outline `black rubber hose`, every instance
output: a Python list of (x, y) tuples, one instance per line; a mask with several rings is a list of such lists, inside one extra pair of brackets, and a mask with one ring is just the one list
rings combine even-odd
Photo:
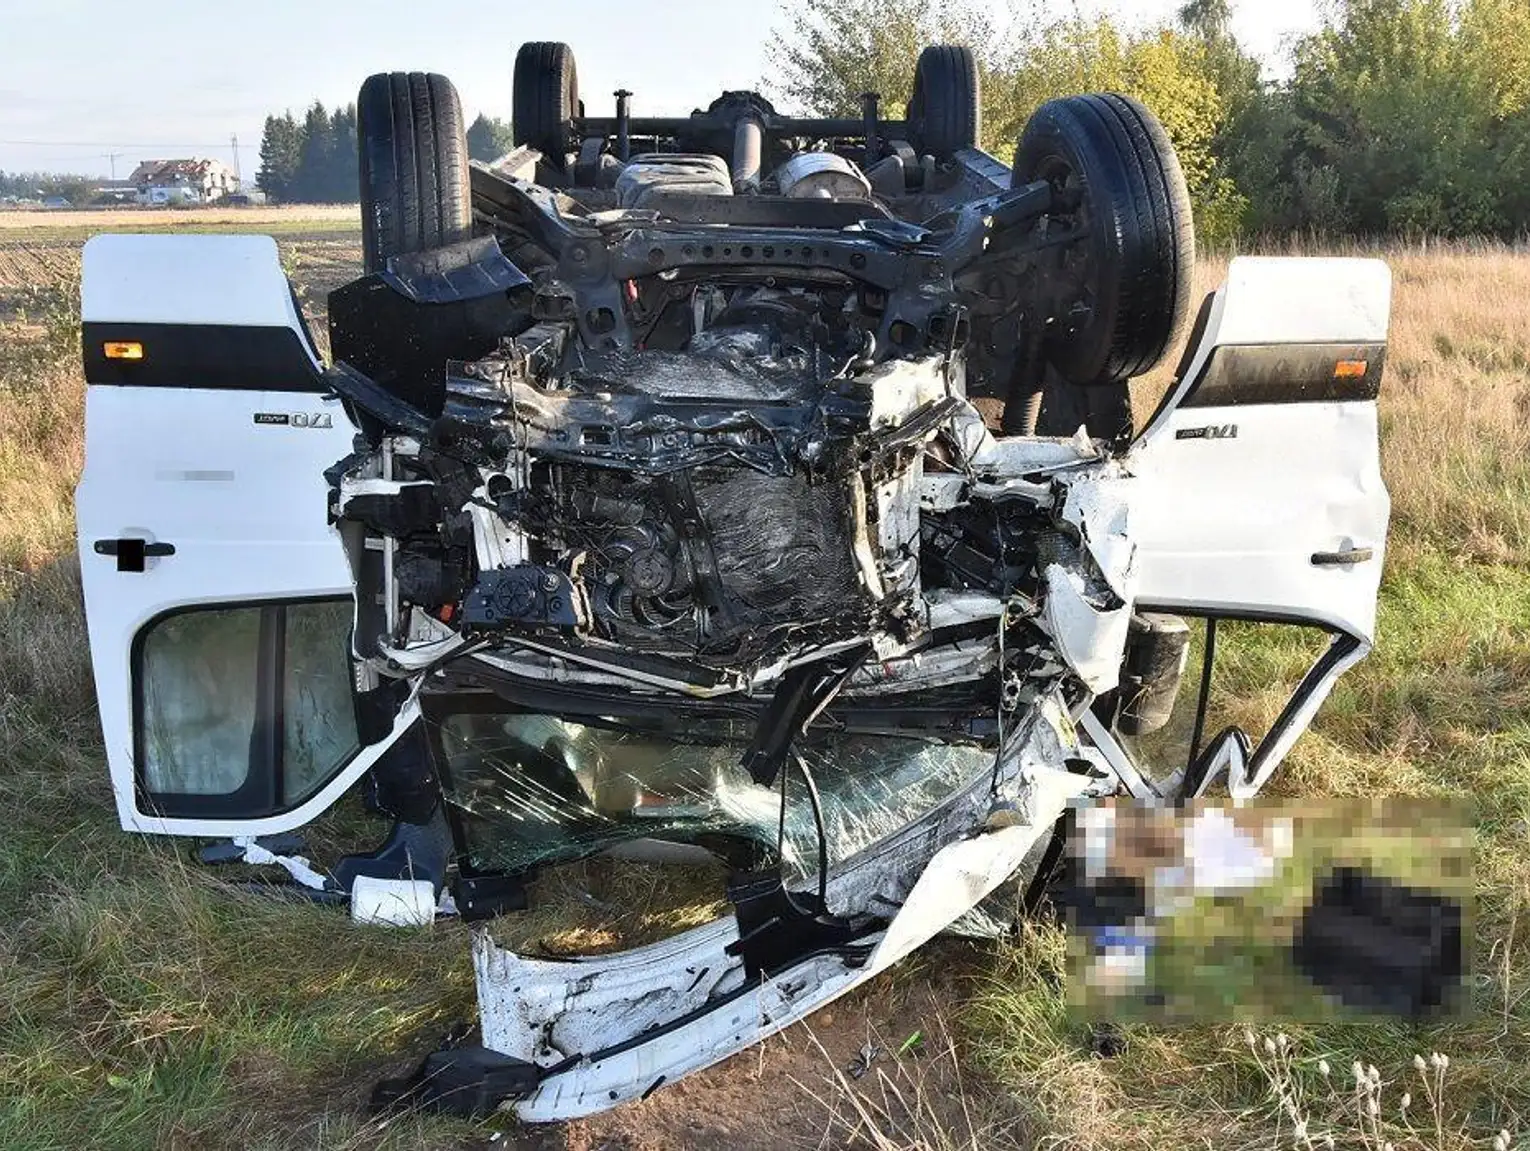
[(1001, 419), (1001, 431), (1006, 434), (1035, 435), (1039, 421), (1044, 395), (1045, 373), (1041, 340), (1037, 337), (1026, 337), (1015, 361), (1005, 405)]

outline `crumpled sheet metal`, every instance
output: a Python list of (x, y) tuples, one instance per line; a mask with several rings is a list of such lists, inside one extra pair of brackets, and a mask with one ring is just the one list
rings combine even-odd
[(1101, 467), (1065, 477), (1061, 518), (1077, 530), (1085, 563), (1049, 563), (1043, 571), (1044, 592), (1042, 622), (1061, 656), (1094, 694), (1102, 694), (1117, 687), (1138, 583), (1137, 551), (1129, 530), (1129, 484), (1133, 482), (1114, 462), (1108, 462)]
[[(1087, 791), (1090, 780), (1063, 770), (1059, 765), (1076, 738), (1054, 698), (1037, 710), (1009, 760), (1008, 792), (1024, 817), (1000, 828), (970, 835), (983, 825), (987, 787), (973, 789), (981, 801), (965, 811), (969, 838), (943, 830), (932, 838), (919, 827), (859, 863), (860, 870), (881, 872), (879, 878), (853, 885), (865, 892), (885, 888), (895, 875), (902, 875), (901, 908), (885, 929), (864, 937), (872, 952), (865, 964), (850, 968), (836, 956), (816, 956), (753, 986), (745, 984), (742, 962), (725, 951), (738, 937), (736, 923), (728, 918), (648, 947), (604, 957), (559, 962), (524, 958), (498, 947), (487, 929), (475, 936), (474, 955), (484, 1043), (492, 1049), (559, 1070), (513, 1107), (520, 1120), (534, 1122), (568, 1119), (607, 1109), (718, 1061), (778, 1031), (871, 978), (922, 945), (983, 900), (1018, 867), (1074, 797)], [(941, 824), (944, 810), (919, 822)]]
[(1118, 598), (1129, 603), (1136, 597), (1136, 547), (1130, 533), (1130, 488), (1135, 481), (1121, 470), (1119, 464), (1111, 463), (1101, 468), (1068, 477), (1062, 481), (1066, 486), (1066, 495), (1061, 512), (1062, 519), (1077, 528), (1084, 548), (1093, 560), (1101, 576)]
[(1111, 609), (1100, 606), (1097, 596), (1092, 596), (1077, 572), (1055, 563), (1044, 569), (1043, 625), (1060, 655), (1094, 694), (1098, 695), (1116, 688), (1127, 641), (1132, 610), (1130, 601)]

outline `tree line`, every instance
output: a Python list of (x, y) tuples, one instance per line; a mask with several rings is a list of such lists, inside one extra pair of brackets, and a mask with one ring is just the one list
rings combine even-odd
[(1319, 28), (1295, 43), (1292, 75), (1273, 80), (1233, 36), (1229, 0), (1188, 0), (1170, 22), (1132, 27), (1106, 16), (1035, 19), (1027, 8), (1002, 28), (979, 0), (795, 0), (772, 48), (782, 67), (770, 85), (772, 94), (821, 115), (854, 115), (864, 91), (879, 91), (887, 108), (902, 110), (920, 45), (937, 42), (967, 43), (978, 58), (983, 85), (984, 147), (1008, 162), (1029, 113), (1045, 99), (1072, 93), (1115, 90), (1142, 99), (1163, 121), (1187, 174), (1201, 237), (1216, 243), (1240, 237), (1303, 234), (1358, 237), (1402, 234), (1523, 236), (1530, 231), (1530, 0), (1331, 0)]
[[(279, 116), (267, 116), (262, 135), (257, 186), (274, 202), (338, 203), (355, 202), (358, 194), (358, 155), (356, 105), (328, 110), (317, 100), (299, 120), (289, 111)], [(466, 133), (471, 158), (488, 161), (497, 158), (513, 146), (509, 123), (479, 114)]]
[(23, 200), (43, 199), (59, 195), (77, 206), (89, 203), (101, 181), (97, 178), (82, 175), (46, 172), (0, 172), (0, 199), (16, 198)]

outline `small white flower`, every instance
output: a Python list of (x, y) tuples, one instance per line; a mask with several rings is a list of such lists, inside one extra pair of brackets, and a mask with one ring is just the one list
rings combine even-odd
[(1307, 1135), (1307, 1120), (1301, 1119), (1295, 1123), (1293, 1130), (1293, 1142), (1298, 1144), (1306, 1139)]
[(1379, 1102), (1374, 1098), (1367, 1100), (1367, 1107), (1369, 1114), (1373, 1117), (1378, 1117), (1380, 1112)]
[(1441, 1070), (1445, 1070), (1448, 1069), (1450, 1062), (1448, 1055), (1441, 1053), (1439, 1057)]
[(1509, 1143), (1504, 1137), (1504, 1132), (1500, 1132), (1495, 1138), (1493, 1144), (1493, 1151), (1508, 1151)]
[(1381, 1078), (1379, 1071), (1373, 1064), (1368, 1067), (1368, 1081), (1373, 1086), (1380, 1086)]
[(1331, 1070), (1329, 1063), (1324, 1059), (1320, 1059), (1317, 1066), (1319, 1074), (1326, 1079), (1330, 1076)]
[(1421, 1072), (1425, 1071), (1426, 1065), (1424, 1058), (1421, 1054), (1415, 1054), (1413, 1062), (1415, 1068)]
[(1267, 1037), (1264, 1040), (1263, 1045), (1265, 1052), (1270, 1055), (1276, 1054), (1276, 1044), (1271, 1038)]
[(1278, 1034), (1276, 1041), (1279, 1048), (1282, 1052), (1287, 1051), (1289, 1044), (1289, 1037), (1283, 1032)]
[(1330, 1133), (1324, 1137), (1324, 1148), (1331, 1149), (1335, 1148), (1336, 1144), (1334, 1136)]
[(1400, 1102), (1400, 1109), (1403, 1113), (1407, 1111), (1411, 1103), (1411, 1093), (1405, 1092), (1402, 1096)]
[(1256, 1044), (1256, 1038), (1254, 1032), (1248, 1028), (1244, 1028), (1244, 1037), (1246, 1045), (1251, 1049), (1255, 1048)]
[(1383, 1145), (1382, 1151), (1395, 1151), (1395, 1147), (1393, 1143), (1389, 1142), (1385, 1142)]
[(1364, 1067), (1360, 1061), (1356, 1060), (1352, 1065), (1352, 1073), (1357, 1085), (1363, 1084), (1366, 1077)]

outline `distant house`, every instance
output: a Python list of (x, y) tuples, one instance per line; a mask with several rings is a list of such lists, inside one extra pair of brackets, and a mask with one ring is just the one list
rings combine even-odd
[(238, 181), (230, 169), (219, 161), (207, 159), (173, 159), (141, 161), (127, 180), (135, 188), (138, 203), (161, 205), (184, 203), (209, 203), (223, 198), (238, 189)]

